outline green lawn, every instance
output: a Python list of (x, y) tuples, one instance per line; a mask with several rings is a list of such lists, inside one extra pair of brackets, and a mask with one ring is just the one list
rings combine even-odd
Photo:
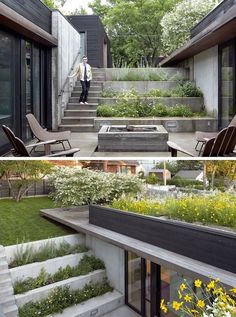
[(23, 199), (20, 203), (16, 203), (15, 201), (6, 199), (0, 201), (0, 245), (10, 245), (28, 241), (32, 241), (70, 234), (75, 232), (71, 229), (63, 226), (40, 216), (40, 209), (54, 208), (54, 204), (52, 200), (46, 197), (42, 197), (38, 198), (27, 198)]

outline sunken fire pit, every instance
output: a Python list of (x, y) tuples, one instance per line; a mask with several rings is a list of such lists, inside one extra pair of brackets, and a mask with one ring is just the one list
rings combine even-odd
[(98, 151), (105, 152), (130, 152), (134, 151), (139, 152), (144, 152), (148, 151), (157, 152), (164, 152), (168, 150), (167, 144), (168, 138), (168, 133), (162, 125), (113, 125), (109, 126), (104, 124), (98, 134)]

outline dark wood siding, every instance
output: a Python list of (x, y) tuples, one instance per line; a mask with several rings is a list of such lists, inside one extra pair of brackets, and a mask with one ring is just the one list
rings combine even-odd
[(236, 4), (236, 0), (226, 0), (221, 3), (205, 17), (191, 30), (191, 39), (202, 31), (216, 19), (221, 15), (222, 15), (228, 11), (232, 6)]
[(39, 0), (1, 0), (1, 2), (18, 13), (22, 16), (29, 20), (47, 32), (51, 34), (51, 10), (50, 10)]
[[(101, 22), (99, 17), (94, 15), (85, 15), (83, 16), (68, 16), (69, 20), (79, 32), (86, 32), (87, 36), (87, 53), (90, 65), (94, 67), (103, 67), (103, 45), (104, 41), (109, 42), (102, 23)], [(108, 48), (108, 56), (111, 54)], [(109, 49), (109, 43), (107, 43), (108, 47)], [(111, 57), (108, 58), (111, 60)]]

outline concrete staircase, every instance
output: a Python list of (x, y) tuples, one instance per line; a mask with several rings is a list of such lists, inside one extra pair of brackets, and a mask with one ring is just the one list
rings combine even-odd
[(104, 70), (100, 69), (93, 69), (93, 79), (91, 83), (88, 100), (88, 105), (84, 104), (85, 105), (79, 104), (79, 99), (81, 92), (81, 85), (79, 80), (77, 81), (70, 98), (61, 123), (59, 126), (59, 130), (61, 131), (65, 130), (69, 130), (73, 132), (95, 132), (94, 125), (94, 119), (96, 116), (96, 110), (98, 106), (99, 102), (99, 98), (101, 95), (103, 83), (105, 79), (105, 74)]
[(13, 290), (11, 278), (10, 271), (8, 268), (8, 265), (4, 247), (0, 246), (0, 305), (3, 311), (4, 315), (4, 317), (17, 317), (18, 315), (18, 309), (15, 302), (14, 292)]

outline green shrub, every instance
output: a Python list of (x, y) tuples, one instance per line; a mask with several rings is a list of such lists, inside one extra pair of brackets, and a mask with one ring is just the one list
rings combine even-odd
[(101, 97), (106, 98), (111, 98), (116, 96), (118, 94), (116, 92), (109, 90), (103, 90), (101, 94)]
[(195, 86), (195, 84), (189, 81), (185, 82), (184, 82), (178, 85), (178, 87), (172, 90), (172, 96), (183, 97), (203, 97), (203, 94), (199, 88)]
[(115, 107), (108, 105), (101, 105), (97, 107), (97, 116), (100, 117), (114, 117), (116, 112)]
[(145, 179), (147, 184), (149, 184), (153, 185), (158, 184), (159, 180), (158, 176), (154, 173), (149, 174), (151, 175), (146, 176), (146, 177)]
[(62, 313), (64, 309), (73, 305), (79, 304), (91, 298), (95, 297), (100, 296), (108, 292), (110, 292), (114, 289), (106, 282), (102, 282), (104, 283), (93, 284), (86, 285), (83, 289), (76, 290), (72, 290), (68, 287), (59, 287), (55, 289), (50, 293), (48, 297), (39, 301), (35, 302), (30, 302), (19, 308), (19, 317), (29, 317), (38, 316), (42, 317), (47, 316), (58, 313)]
[(167, 184), (170, 185), (174, 185), (178, 187), (192, 187), (197, 188), (194, 186), (199, 186), (203, 187), (202, 182), (197, 180), (188, 180), (184, 178), (182, 178), (179, 176), (176, 176), (172, 177), (172, 179), (168, 180), (167, 179)]
[(105, 269), (105, 265), (104, 265), (103, 261), (92, 256), (84, 256), (81, 260), (78, 265), (74, 267), (70, 267), (69, 265), (64, 268), (60, 268), (57, 272), (53, 274), (48, 274), (43, 268), (37, 278), (28, 278), (24, 280), (19, 280), (14, 283), (14, 294), (21, 294), (34, 289), (38, 288), (60, 281), (73, 277), (85, 275), (96, 270)]
[(31, 263), (37, 262), (41, 262), (46, 260), (54, 258), (71, 254), (81, 253), (87, 251), (87, 248), (83, 246), (77, 245), (71, 245), (65, 241), (63, 242), (58, 246), (54, 243), (56, 242), (49, 241), (40, 247), (39, 250), (35, 251), (34, 250), (32, 246), (28, 246), (24, 249), (23, 246), (17, 247), (17, 251), (14, 255), (14, 259), (9, 265), (11, 268), (24, 265)]
[(63, 168), (58, 168), (52, 175), (50, 179), (54, 189), (51, 194), (54, 201), (63, 206), (74, 206), (85, 205), (93, 203), (103, 203), (112, 201), (114, 199), (119, 197), (124, 194), (130, 194), (134, 196), (143, 191), (143, 182), (137, 176), (131, 175), (109, 173), (94, 171), (87, 169), (70, 168), (67, 167)]

